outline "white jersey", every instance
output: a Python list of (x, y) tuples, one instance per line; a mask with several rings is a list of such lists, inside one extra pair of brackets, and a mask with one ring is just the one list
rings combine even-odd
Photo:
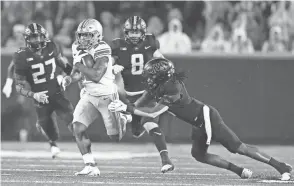
[(107, 56), (108, 58), (108, 64), (107, 69), (104, 75), (99, 82), (100, 83), (96, 83), (85, 78), (83, 79), (82, 83), (87, 93), (88, 93), (93, 96), (96, 96), (109, 95), (114, 93), (117, 92), (117, 87), (115, 83), (114, 82), (115, 77), (113, 73), (113, 69), (111, 57), (111, 49), (109, 45), (103, 41), (101, 41), (97, 46), (92, 48), (89, 50), (83, 50), (87, 53), (79, 55), (80, 53), (81, 52), (77, 50), (77, 45), (74, 43), (72, 46), (73, 57), (74, 59), (73, 63), (81, 62), (81, 57), (86, 56), (84, 55), (90, 54), (93, 58), (94, 60), (103, 56)]

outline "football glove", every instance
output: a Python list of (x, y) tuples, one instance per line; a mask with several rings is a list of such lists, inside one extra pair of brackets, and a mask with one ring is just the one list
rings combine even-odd
[(12, 92), (12, 89), (13, 79), (9, 78), (7, 78), (6, 82), (3, 88), (2, 92), (5, 94), (6, 98), (9, 98)]
[(112, 112), (125, 112), (127, 109), (127, 105), (123, 103), (123, 102), (119, 100), (116, 100), (112, 102), (108, 105), (108, 109)]
[(124, 67), (120, 65), (114, 65), (113, 68), (113, 72), (114, 74), (118, 74), (120, 72), (124, 69)]
[(48, 99), (48, 95), (45, 94), (49, 91), (42, 91), (44, 92), (40, 92), (34, 93), (33, 97), (36, 101), (40, 103), (47, 104), (49, 103)]
[(72, 78), (69, 76), (65, 76), (64, 78), (63, 76), (62, 83), (61, 84), (64, 90), (66, 90), (66, 87), (70, 85), (72, 81)]

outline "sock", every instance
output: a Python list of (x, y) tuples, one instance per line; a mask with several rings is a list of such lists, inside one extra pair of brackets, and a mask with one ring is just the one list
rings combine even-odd
[(160, 154), (162, 161), (164, 161), (169, 160), (167, 148), (164, 134), (162, 132), (159, 127), (157, 127), (149, 131), (149, 134), (153, 139), (155, 145)]
[(88, 154), (85, 154), (82, 156), (85, 164), (90, 164), (95, 165), (95, 161), (93, 155), (90, 153), (86, 153)]
[(241, 176), (243, 169), (243, 168), (236, 165), (232, 163), (229, 163), (228, 170), (229, 170), (235, 173), (240, 176)]
[(268, 163), (270, 165), (276, 169), (276, 170), (282, 174), (283, 173), (287, 172), (287, 170), (281, 165), (287, 165), (283, 163), (278, 161), (279, 160), (277, 160), (273, 158), (272, 157)]
[(49, 141), (50, 146), (52, 147), (53, 146), (57, 147), (57, 145), (55, 141)]

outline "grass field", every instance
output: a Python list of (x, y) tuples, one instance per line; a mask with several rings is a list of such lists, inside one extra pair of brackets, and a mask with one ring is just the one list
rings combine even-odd
[[(269, 166), (239, 155), (230, 154), (222, 146), (214, 145), (210, 147), (209, 151), (219, 154), (235, 163), (246, 167), (254, 171), (253, 178), (246, 180), (242, 180), (236, 175), (228, 171), (216, 168), (196, 162), (190, 155), (191, 144), (168, 144), (169, 151), (176, 168), (173, 172), (162, 174), (160, 171), (161, 166), (159, 157), (153, 144), (137, 144), (93, 143), (92, 147), (95, 158), (101, 173), (101, 177), (90, 177), (74, 176), (75, 171), (80, 171), (83, 167), (83, 163), (75, 143), (58, 143), (62, 151), (59, 158), (52, 160), (49, 151), (49, 145), (46, 143), (31, 143), (3, 142), (1, 154), (1, 185), (30, 185), (68, 185), (72, 186), (91, 185), (119, 186), (123, 185), (130, 186), (136, 185), (141, 186), (179, 185), (187, 186), (218, 185), (252, 185), (256, 186), (261, 185), (294, 185), (294, 178), (290, 181), (284, 182), (279, 181), (280, 174)], [(260, 149), (281, 160), (294, 165), (294, 146), (260, 146)]]

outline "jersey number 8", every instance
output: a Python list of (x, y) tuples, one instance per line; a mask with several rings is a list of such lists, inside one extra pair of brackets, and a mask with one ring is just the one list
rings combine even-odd
[(143, 72), (144, 62), (144, 58), (142, 54), (133, 54), (131, 57), (131, 62), (132, 66), (131, 73), (134, 75), (141, 75)]
[[(46, 82), (46, 77), (42, 78), (39, 77), (45, 74), (45, 67), (43, 63), (37, 63), (39, 64), (35, 64), (30, 67), (33, 69), (38, 69), (38, 71), (33, 73), (32, 76), (33, 76), (34, 84), (38, 84)], [(52, 59), (45, 61), (45, 65), (47, 66), (48, 65), (52, 65), (52, 71), (50, 75), (50, 79), (54, 79), (56, 68), (55, 58), (52, 58)]]

